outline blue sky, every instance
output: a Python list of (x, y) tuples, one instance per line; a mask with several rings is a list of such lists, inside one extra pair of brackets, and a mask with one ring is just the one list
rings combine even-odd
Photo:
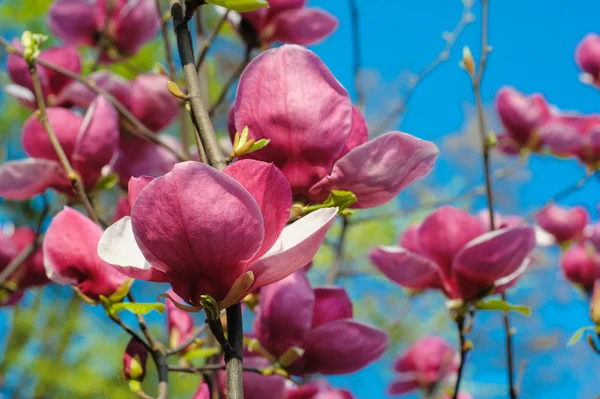
[[(588, 113), (600, 111), (600, 92), (580, 83), (573, 55), (577, 43), (588, 32), (600, 32), (600, 3), (592, 0), (569, 2), (558, 0), (492, 0), (490, 6), (489, 44), (493, 47), (482, 89), (483, 102), (491, 108), (496, 91), (503, 85), (511, 85), (527, 93), (542, 92), (552, 104), (566, 110), (576, 110)], [(580, 294), (565, 282), (556, 266), (558, 253), (552, 252), (551, 267), (526, 278), (513, 301), (532, 304), (536, 313), (531, 319), (514, 316), (518, 333), (516, 339), (517, 361), (527, 360), (522, 391), (522, 398), (590, 398), (598, 394), (597, 377), (592, 371), (600, 366), (600, 358), (583, 344), (567, 349), (566, 342), (578, 327), (589, 324), (586, 305)], [(367, 107), (369, 121), (375, 126), (377, 113), (399, 94), (393, 87), (402, 71), (418, 72), (443, 49), (442, 32), (453, 29), (463, 10), (461, 0), (410, 1), (357, 0), (360, 13), (363, 64), (366, 70), (379, 76), (377, 96)], [(404, 131), (436, 142), (443, 150), (434, 176), (438, 184), (448, 181), (462, 171), (451, 168), (456, 153), (443, 153), (444, 136), (461, 130), (465, 122), (465, 110), (473, 109), (473, 95), (468, 79), (458, 66), (464, 45), (469, 45), (478, 58), (481, 38), (479, 6), (475, 3), (474, 12), (477, 19), (460, 36), (449, 59), (418, 87), (400, 127)], [(466, 387), (478, 398), (505, 398), (503, 359), (503, 334), (496, 314), (477, 317), (473, 338), (476, 345), (466, 372)], [(533, 157), (529, 160), (530, 182), (519, 187), (519, 195), (510, 203), (502, 203), (500, 211), (524, 214), (545, 203), (553, 195), (585, 175), (585, 169), (575, 161), (557, 160), (546, 157)], [(310, 0), (309, 5), (323, 8), (338, 16), (341, 21), (338, 31), (325, 42), (313, 47), (342, 83), (353, 92), (350, 10), (346, 1)], [(381, 384), (388, 384), (393, 374), (380, 370), (391, 365), (378, 364), (352, 377), (334, 379), (337, 384), (351, 386), (361, 399), (385, 397)], [(568, 205), (584, 205), (597, 218), (596, 204), (600, 198), (600, 182), (592, 180), (586, 187), (561, 202)], [(468, 187), (482, 183), (482, 172), (468, 175)], [(478, 162), (474, 170), (481, 170)], [(483, 200), (476, 205), (485, 206)], [(550, 348), (543, 345), (551, 341)]]

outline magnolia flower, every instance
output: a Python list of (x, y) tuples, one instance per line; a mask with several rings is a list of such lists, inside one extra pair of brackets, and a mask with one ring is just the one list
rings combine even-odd
[(323, 10), (305, 7), (306, 0), (268, 0), (269, 7), (261, 8), (256, 11), (241, 13), (238, 29), (249, 47), (267, 46), (275, 42), (291, 43), (306, 46), (322, 40), (328, 36), (337, 28), (338, 22), (336, 18)]
[(492, 292), (502, 291), (523, 273), (530, 262), (529, 255), (535, 245), (535, 234), (534, 229), (525, 225), (503, 228), (489, 232), (484, 224), (475, 216), (454, 207), (445, 206), (430, 214), (418, 228), (413, 226), (410, 238), (401, 237), (400, 246), (378, 247), (372, 250), (370, 254), (371, 262), (375, 265), (391, 280), (404, 287), (417, 290), (430, 289), (441, 289), (448, 298), (469, 301), (476, 300)]
[(324, 380), (318, 380), (288, 390), (284, 399), (354, 399), (354, 397), (350, 391), (343, 389), (335, 389), (329, 386), (329, 384)]
[(265, 52), (252, 61), (241, 76), (235, 103), (230, 113), (229, 129), (232, 139), (237, 130), (241, 132), (245, 127), (249, 128), (249, 139), (270, 139), (269, 145), (259, 151), (251, 153), (247, 157), (274, 163), (284, 174), (290, 183), (294, 197), (302, 196), (313, 203), (326, 200), (333, 189), (353, 192), (359, 200), (353, 206), (357, 208), (366, 208), (378, 206), (392, 199), (411, 182), (428, 174), (433, 167), (438, 151), (435, 145), (400, 132), (391, 132), (368, 142), (367, 125), (359, 110), (352, 106), (349, 95), (318, 57), (310, 51), (296, 45), (287, 45)]
[[(177, 347), (187, 341), (188, 339), (194, 331), (194, 322), (189, 312), (179, 309), (176, 305), (169, 301), (166, 303), (167, 317), (167, 324), (169, 336), (169, 341), (171, 348)], [(169, 296), (174, 297), (172, 290)], [(190, 348), (188, 346), (184, 351)]]
[(153, 38), (160, 27), (161, 19), (158, 15), (154, 0), (138, 0), (134, 1), (122, 0), (98, 0), (91, 2), (84, 0), (59, 0), (52, 5), (48, 14), (48, 24), (51, 32), (61, 39), (67, 44), (72, 45), (102, 46), (103, 50), (102, 57), (102, 62), (110, 62), (112, 57), (106, 50), (111, 49), (116, 50), (118, 56), (131, 56), (138, 52), (144, 44)]
[[(283, 377), (276, 375), (265, 376), (257, 373), (247, 371), (243, 373), (243, 391), (245, 399), (288, 399), (285, 397), (286, 387), (286, 381)], [(268, 360), (254, 355), (245, 351), (244, 356), (244, 366), (254, 368), (265, 369), (271, 366)], [(225, 372), (219, 372), (218, 376), (219, 380), (219, 385), (221, 388), (223, 397), (227, 399), (226, 385), (226, 376)]]
[(594, 246), (596, 250), (600, 252), (600, 222), (598, 222), (594, 224), (587, 227), (585, 232), (587, 237), (589, 240)]
[(591, 33), (586, 35), (578, 45), (576, 50), (575, 57), (577, 64), (582, 70), (584, 75), (583, 78), (584, 82), (598, 85), (600, 82), (600, 36), (593, 33)]
[(532, 151), (537, 151), (541, 144), (540, 139), (535, 130), (546, 120), (551, 116), (551, 111), (548, 104), (542, 95), (537, 93), (527, 97), (511, 87), (503, 87), (498, 91), (496, 99), (496, 108), (506, 132), (501, 138), (502, 145), (517, 152), (522, 148), (527, 148)]
[(142, 381), (144, 379), (146, 371), (146, 365), (148, 353), (144, 345), (135, 338), (131, 338), (125, 350), (123, 357), (123, 373), (126, 380)]
[(590, 318), (596, 325), (600, 325), (600, 281), (598, 279), (594, 282), (592, 294), (590, 301)]
[(535, 216), (535, 220), (540, 227), (554, 237), (556, 243), (561, 244), (578, 239), (583, 237), (585, 229), (589, 221), (589, 216), (587, 211), (582, 207), (564, 208), (550, 203)]
[[(130, 82), (123, 78), (105, 71), (99, 71), (89, 75), (88, 80), (112, 95), (130, 111), (142, 124), (152, 131), (157, 132), (168, 126), (178, 115), (178, 103), (176, 99), (167, 89), (168, 78), (160, 74), (152, 73), (139, 74), (135, 79)], [(79, 82), (73, 82), (62, 95), (75, 105), (86, 109), (93, 101), (96, 95), (91, 89)], [(133, 126), (125, 126), (129, 129), (133, 129)]]
[(317, 288), (313, 291), (304, 273), (300, 271), (284, 279), (261, 289), (258, 314), (254, 324), (254, 335), (263, 347), (276, 358), (280, 358), (291, 348), (298, 347), (303, 355), (287, 367), (292, 374), (299, 375), (318, 373), (327, 374), (343, 374), (355, 372), (378, 359), (385, 351), (389, 343), (387, 334), (370, 326), (352, 320), (352, 303), (344, 290), (336, 287)]
[[(37, 108), (33, 84), (27, 63), (22, 57), (12, 53), (8, 53), (7, 62), (7, 68), (10, 79), (15, 83), (10, 84), (5, 87), (6, 92), (21, 101), (22, 103), (31, 108)], [(55, 106), (68, 105), (68, 99), (63, 94), (66, 88), (72, 83), (72, 79), (38, 64), (37, 63), (36, 68), (45, 101), (48, 106)], [(61, 67), (71, 72), (78, 74), (81, 72), (81, 61), (76, 49), (72, 47), (64, 46), (62, 47), (54, 47), (41, 51), (37, 58)], [(11, 44), (18, 49), (22, 49), (22, 47), (17, 41)]]
[[(9, 295), (5, 297), (0, 297), (0, 306), (11, 306), (18, 302), (24, 294), (24, 290), (31, 287), (46, 285), (49, 281), (46, 276), (43, 261), (41, 247), (35, 250), (19, 268), (8, 277), (7, 282), (11, 284)], [(9, 236), (0, 233), (0, 272), (6, 268), (13, 259), (17, 256), (36, 239), (36, 235), (34, 231), (27, 227), (19, 227)]]
[(224, 308), (238, 301), (248, 292), (280, 280), (307, 264), (317, 251), (336, 216), (337, 208), (330, 208), (317, 211), (286, 227), (290, 215), (291, 197), (289, 185), (279, 170), (271, 164), (248, 160), (234, 163), (220, 172), (198, 162), (190, 161), (177, 164), (172, 171), (157, 179), (145, 178), (133, 179), (129, 186), (129, 199), (132, 206), (131, 217), (125, 217), (108, 228), (99, 243), (98, 250), (100, 257), (128, 276), (143, 280), (170, 283), (174, 292), (189, 304), (198, 306), (202, 295), (211, 295)]
[(596, 115), (588, 115), (572, 114), (562, 114), (553, 116), (540, 126), (538, 130), (539, 135), (544, 145), (555, 155), (561, 157), (566, 157), (573, 156), (577, 157), (584, 163), (592, 167), (597, 167), (600, 160), (600, 116)]
[(101, 228), (85, 216), (69, 207), (66, 207), (54, 217), (46, 233), (43, 243), (44, 264), (48, 278), (58, 284), (71, 285), (81, 294), (92, 302), (97, 302), (102, 295), (109, 298), (122, 292), (131, 282), (128, 278), (117, 271), (101, 259), (97, 254), (97, 246), (103, 232)]
[(454, 378), (459, 367), (460, 361), (460, 355), (445, 340), (440, 337), (434, 336), (428, 336), (421, 339), (411, 346), (402, 356), (397, 359), (394, 368), (399, 374), (398, 381), (392, 384), (389, 389), (389, 393), (393, 395), (398, 395), (407, 393), (417, 389), (421, 389), (426, 393), (430, 393), (436, 385)]
[(572, 246), (563, 253), (560, 261), (563, 272), (566, 278), (573, 283), (581, 286), (587, 292), (591, 292), (595, 282), (600, 276), (600, 254), (591, 242), (587, 241), (583, 241)]
[[(64, 108), (50, 108), (46, 109), (49, 122), (74, 170), (79, 174), (86, 189), (93, 189), (102, 174), (102, 168), (111, 162), (118, 145), (118, 119), (116, 111), (104, 98), (98, 97), (83, 116)], [(23, 147), (31, 158), (6, 162), (0, 166), (0, 196), (14, 200), (28, 199), (51, 188), (63, 193), (72, 193), (70, 181), (59, 162), (59, 159), (44, 127), (34, 114), (26, 122), (23, 129), (22, 140)]]

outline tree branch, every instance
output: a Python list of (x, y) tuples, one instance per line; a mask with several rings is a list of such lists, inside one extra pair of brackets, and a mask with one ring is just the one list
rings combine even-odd
[(220, 31), (224, 24), (227, 20), (229, 15), (230, 10), (227, 10), (222, 17), (218, 22), (213, 31), (208, 39), (204, 42), (202, 50), (199, 55), (196, 65), (197, 72), (199, 72), (202, 67), (208, 52), (213, 43)]
[(176, 354), (182, 351), (196, 341), (200, 335), (206, 331), (207, 326), (206, 324), (196, 329), (184, 342), (177, 346), (166, 351), (166, 355), (169, 356)]
[(459, 391), (464, 369), (466, 362), (466, 358), (469, 351), (464, 331), (465, 317), (461, 315), (458, 315), (455, 320), (458, 329), (459, 337), (460, 352), (461, 356), (459, 367), (457, 373), (454, 391), (453, 395), (453, 399), (458, 399)]
[(360, 110), (365, 106), (365, 97), (361, 87), (361, 67), (362, 63), (361, 58), (362, 56), (360, 34), (359, 10), (355, 0), (349, 0), (351, 12), (351, 18), (352, 26), (351, 30), (352, 36), (353, 60), (354, 83), (357, 96), (357, 105)]

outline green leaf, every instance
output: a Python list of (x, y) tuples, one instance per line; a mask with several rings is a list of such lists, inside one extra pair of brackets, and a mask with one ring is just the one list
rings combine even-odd
[(580, 328), (573, 334), (568, 343), (567, 346), (571, 346), (578, 342), (583, 336), (586, 332), (594, 331), (598, 333), (599, 331), (600, 333), (600, 326), (586, 326)]
[(229, 9), (234, 11), (241, 12), (253, 11), (260, 8), (270, 6), (266, 0), (206, 0), (206, 3), (222, 6)]
[(111, 173), (109, 174), (101, 177), (97, 182), (94, 188), (94, 191), (110, 190), (111, 189), (116, 186), (116, 185), (119, 181), (119, 176), (115, 173)]
[(208, 347), (204, 348), (198, 348), (190, 351), (184, 354), (183, 359), (190, 361), (194, 359), (205, 359), (220, 353), (220, 348), (216, 347)]
[(144, 315), (149, 313), (154, 310), (162, 314), (165, 309), (165, 305), (161, 303), (125, 303), (117, 303), (112, 305), (112, 310), (117, 313), (121, 311), (126, 310), (134, 314), (139, 315)]
[(352, 213), (348, 208), (358, 200), (355, 194), (349, 191), (337, 190), (332, 190), (330, 195), (323, 203), (319, 204), (315, 204), (307, 206), (303, 209), (305, 214), (311, 212), (324, 208), (338, 207), (339, 209), (338, 214), (341, 215), (351, 214)]
[(243, 154), (248, 154), (261, 149), (268, 145), (270, 142), (270, 140), (268, 139), (261, 139), (257, 141)]
[(476, 309), (481, 310), (485, 310), (510, 311), (517, 312), (526, 316), (531, 316), (531, 309), (524, 305), (517, 305), (511, 304), (500, 299), (489, 299), (478, 301), (475, 305)]

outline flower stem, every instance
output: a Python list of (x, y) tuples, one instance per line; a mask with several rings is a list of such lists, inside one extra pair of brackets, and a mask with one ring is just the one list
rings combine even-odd
[(230, 357), (225, 353), (227, 383), (227, 399), (244, 399), (243, 390), (243, 329), (241, 304), (237, 304), (230, 307), (226, 310), (227, 319), (228, 339), (229, 343), (233, 350)]
[(52, 146), (66, 175), (70, 182), (73, 189), (86, 209), (88, 215), (97, 225), (101, 224), (96, 212), (91, 203), (86, 193), (80, 176), (72, 167), (69, 160), (56, 135), (47, 117), (46, 106), (43, 93), (35, 63), (29, 65), (29, 72), (33, 83), (34, 91), (36, 98), (39, 112), (38, 119), (47, 133)]
[(467, 343), (464, 331), (465, 317), (461, 315), (456, 317), (456, 324), (458, 329), (459, 335), (459, 341), (461, 358), (460, 359), (459, 370), (458, 368), (453, 398), (453, 399), (457, 399), (458, 397), (460, 385), (462, 379), (464, 367), (466, 363), (466, 358), (469, 351), (466, 344)]

